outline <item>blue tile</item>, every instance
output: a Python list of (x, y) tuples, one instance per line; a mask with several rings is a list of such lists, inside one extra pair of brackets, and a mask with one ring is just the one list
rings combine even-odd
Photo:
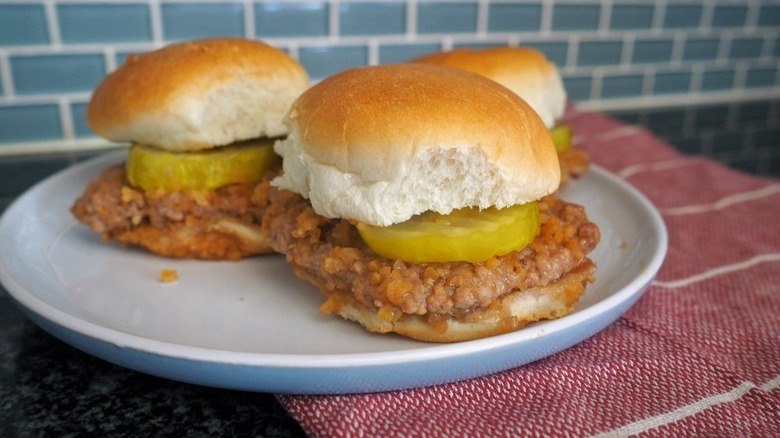
[(702, 6), (697, 4), (681, 4), (673, 5), (667, 5), (664, 20), (664, 27), (677, 29), (682, 28), (696, 28), (701, 24), (702, 10)]
[(729, 50), (729, 57), (735, 59), (756, 58), (761, 56), (763, 45), (763, 38), (744, 37), (746, 38), (734, 38), (731, 43), (731, 46)]
[(601, 7), (599, 5), (577, 4), (555, 4), (553, 8), (552, 29), (557, 31), (574, 30), (594, 30), (598, 29), (600, 18)]
[(371, 35), (404, 34), (406, 29), (406, 3), (394, 2), (359, 3), (343, 2), (339, 6), (339, 23), (341, 35)]
[(163, 32), (165, 40), (180, 40), (219, 36), (234, 36), (239, 37), (244, 35), (244, 8), (242, 3), (234, 2), (226, 2), (222, 3), (177, 3), (163, 4), (161, 8)]
[(338, 72), (349, 68), (367, 65), (368, 61), (368, 52), (366, 46), (324, 46), (322, 47), (302, 47), (299, 51), (299, 60), (304, 67), (313, 79), (322, 79)]
[(701, 87), (702, 91), (728, 90), (734, 87), (735, 72), (732, 68), (725, 70), (715, 70), (705, 71), (702, 76), (702, 80)]
[(755, 137), (755, 146), (760, 147), (778, 147), (780, 144), (780, 127), (775, 126), (762, 129), (757, 131)]
[(682, 59), (686, 61), (701, 60), (712, 60), (717, 58), (720, 44), (720, 40), (716, 38), (690, 38), (685, 41)]
[(541, 13), (542, 7), (538, 4), (507, 4), (500, 3), (489, 5), (488, 14), (488, 32), (507, 32), (530, 31), (536, 31), (540, 29), (541, 25)]
[(79, 138), (91, 137), (96, 136), (89, 127), (86, 121), (86, 115), (87, 103), (75, 103), (71, 105), (71, 111), (73, 119), (75, 136)]
[(57, 8), (62, 38), (65, 43), (91, 43), (137, 41), (147, 41), (151, 39), (151, 30), (150, 13), (147, 5), (141, 4), (59, 4)]
[(568, 98), (575, 101), (587, 101), (591, 99), (591, 94), (592, 78), (589, 76), (564, 76), (563, 78), (564, 86), (567, 92)]
[(663, 94), (686, 93), (690, 91), (691, 73), (687, 72), (669, 72), (665, 73), (656, 73), (652, 92), (655, 94)]
[(760, 9), (757, 22), (758, 26), (762, 26), (775, 27), (780, 26), (780, 5), (773, 5), (763, 4)]
[(418, 57), (432, 53), (437, 52), (441, 50), (441, 46), (437, 44), (388, 44), (379, 46), (379, 58), (378, 63), (383, 64), (396, 63), (405, 62)]
[(478, 6), (475, 2), (457, 3), (451, 3), (429, 2), (422, 1), (418, 3), (417, 26), (418, 33), (463, 33), (476, 32)]
[(59, 110), (56, 105), (21, 105), (17, 106), (0, 106), (0, 143), (22, 142), (59, 139), (62, 135)]
[(324, 2), (297, 2), (293, 3), (279, 2), (256, 2), (254, 7), (255, 25), (255, 33), (261, 37), (308, 37), (327, 36), (329, 33), (328, 4)]
[(577, 55), (577, 66), (583, 66), (612, 65), (620, 64), (623, 47), (622, 41), (584, 41), (580, 43)]
[(673, 47), (673, 40), (635, 40), (632, 56), (632, 63), (640, 64), (641, 63), (656, 63), (669, 62), (671, 59)]
[(21, 4), (15, 5), (0, 5), (0, 46), (11, 45), (25, 45), (48, 44), (49, 38), (44, 7), (38, 4)]
[(777, 68), (773, 67), (750, 67), (747, 72), (745, 86), (750, 88), (763, 87), (772, 87), (777, 85)]
[(747, 14), (747, 6), (725, 5), (718, 5), (713, 9), (712, 27), (741, 27), (745, 25)]
[(611, 12), (610, 25), (611, 29), (625, 30), (634, 29), (648, 29), (652, 26), (655, 7), (650, 5), (623, 4), (625, 5), (614, 5)]
[(103, 79), (106, 73), (103, 55), (52, 55), (30, 56), (14, 56), (10, 57), (11, 72), (17, 94), (27, 95), (31, 94), (90, 91)]
[(639, 96), (642, 94), (644, 80), (643, 75), (605, 75), (602, 82), (602, 86), (601, 97), (606, 99), (611, 98), (632, 97)]
[(523, 45), (534, 48), (544, 53), (547, 58), (558, 66), (561, 67), (567, 65), (569, 43), (565, 42), (533, 42), (535, 43), (521, 44)]

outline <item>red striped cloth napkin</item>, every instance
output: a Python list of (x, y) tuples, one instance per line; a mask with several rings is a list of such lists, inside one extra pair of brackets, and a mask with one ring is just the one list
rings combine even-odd
[(644, 193), (661, 212), (669, 231), (669, 254), (655, 282), (635, 306), (603, 331), (583, 343), (532, 364), (480, 378), (432, 387), (366, 395), (313, 396), (278, 395), (280, 401), (310, 436), (622, 436), (637, 434), (651, 436), (778, 436), (780, 432), (780, 181), (736, 172), (705, 158), (684, 156), (642, 128), (623, 124), (599, 114), (571, 111), (566, 114), (576, 133), (575, 144), (590, 152), (594, 162), (614, 172)]

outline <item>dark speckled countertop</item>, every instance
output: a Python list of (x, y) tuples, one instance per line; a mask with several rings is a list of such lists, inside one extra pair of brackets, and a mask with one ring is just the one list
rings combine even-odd
[[(82, 352), (56, 339), (25, 318), (4, 289), (0, 286), (0, 437), (166, 436), (185, 437), (214, 436), (291, 437), (304, 436), (303, 431), (271, 394), (241, 392), (203, 387), (166, 380), (122, 368)], [(88, 157), (93, 154), (64, 154), (56, 155), (0, 158), (0, 212), (4, 211), (14, 198), (38, 181), (55, 172)]]

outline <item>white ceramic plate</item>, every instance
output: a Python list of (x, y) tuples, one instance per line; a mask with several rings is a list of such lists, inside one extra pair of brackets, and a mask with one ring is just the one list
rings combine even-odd
[[(475, 377), (526, 364), (563, 350), (595, 334), (615, 320), (639, 298), (659, 269), (666, 251), (667, 235), (661, 216), (640, 193), (598, 167), (565, 189), (562, 197), (585, 205), (590, 218), (600, 226), (603, 239), (591, 257), (598, 263), (597, 281), (589, 287), (573, 314), (557, 320), (537, 323), (514, 333), (457, 344), (428, 344), (390, 335), (375, 335), (339, 318), (319, 316), (317, 309), (323, 300), (317, 290), (291, 275), (282, 257), (274, 255), (237, 262), (180, 261), (161, 258), (136, 250), (104, 244), (69, 215), (69, 206), (101, 169), (124, 158), (122, 153), (113, 153), (67, 169), (35, 186), (10, 206), (0, 221), (0, 280), (28, 317), (56, 337), (95, 356), (135, 370), (175, 380), (222, 388), (287, 393), (357, 393), (417, 387)], [(161, 269), (177, 269), (180, 281), (164, 284), (156, 278)]]

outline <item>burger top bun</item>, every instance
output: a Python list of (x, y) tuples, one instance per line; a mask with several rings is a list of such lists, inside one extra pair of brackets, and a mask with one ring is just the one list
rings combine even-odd
[(272, 182), (276, 186), (296, 192), (309, 199), (318, 214), (328, 217), (338, 217), (383, 226), (404, 221), (419, 213), (430, 210), (445, 214), (455, 209), (470, 206), (501, 208), (538, 199), (556, 190), (560, 181), (560, 170), (556, 152), (545, 126), (533, 110), (517, 95), (493, 81), (472, 73), (433, 65), (403, 64), (357, 68), (331, 76), (306, 91), (295, 103), (288, 116), (289, 136), (275, 145), (276, 152), (284, 158), (284, 173)]
[(173, 44), (147, 54), (129, 57), (124, 65), (109, 75), (95, 90), (87, 110), (88, 125), (98, 134), (113, 141), (147, 144), (171, 151), (194, 151), (257, 137), (274, 137), (287, 134), (283, 119), (291, 104), (309, 86), (309, 78), (302, 66), (283, 52), (259, 41), (227, 38), (198, 40)]
[(548, 127), (552, 127), (564, 113), (567, 95), (560, 75), (556, 66), (539, 51), (525, 47), (496, 47), (482, 50), (461, 49), (448, 52), (440, 52), (414, 59), (410, 62), (418, 63), (437, 64), (469, 71), (485, 76), (505, 86), (526, 100), (539, 115)]

